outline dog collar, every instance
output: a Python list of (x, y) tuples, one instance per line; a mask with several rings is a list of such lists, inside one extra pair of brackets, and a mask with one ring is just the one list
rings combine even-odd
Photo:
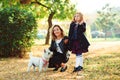
[(48, 63), (48, 61), (42, 58), (43, 62), (44, 62), (44, 66), (46, 66)]

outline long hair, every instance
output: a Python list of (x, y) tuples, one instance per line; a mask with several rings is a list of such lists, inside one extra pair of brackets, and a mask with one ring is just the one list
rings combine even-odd
[(62, 28), (58, 25), (54, 25), (52, 29), (52, 40), (55, 40), (57, 38), (54, 33), (54, 28), (57, 27), (59, 28), (61, 32), (61, 36), (64, 37), (64, 32)]
[(75, 15), (78, 14), (79, 14), (80, 18), (80, 23), (83, 19), (83, 14), (81, 12), (77, 12), (74, 16), (72, 22), (76, 22), (75, 19)]

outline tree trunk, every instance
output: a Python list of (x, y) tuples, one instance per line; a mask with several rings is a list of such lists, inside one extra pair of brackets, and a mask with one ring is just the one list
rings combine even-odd
[(107, 38), (107, 29), (105, 27), (104, 31), (105, 29), (105, 41)]
[(48, 27), (46, 39), (45, 44), (49, 44), (50, 34), (50, 29), (52, 26), (52, 19), (55, 13), (56, 12), (52, 12), (49, 14), (48, 21)]

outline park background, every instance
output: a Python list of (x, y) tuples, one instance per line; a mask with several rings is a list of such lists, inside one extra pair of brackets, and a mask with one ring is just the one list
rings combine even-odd
[[(120, 39), (120, 10), (119, 1), (117, 0), (106, 0), (102, 1), (98, 0), (64, 0), (4, 0), (0, 0), (0, 68), (0, 80), (119, 80), (120, 78)], [(79, 11), (83, 13), (85, 22), (87, 23), (87, 30), (85, 34), (90, 42), (91, 46), (89, 48), (89, 52), (83, 55), (84, 57), (84, 70), (79, 73), (80, 74), (75, 73), (73, 74), (71, 73), (74, 67), (75, 61), (75, 55), (71, 54), (70, 59), (68, 63), (68, 68), (66, 72), (62, 73), (58, 71), (54, 73), (51, 68), (46, 72), (39, 73), (38, 70), (35, 73), (31, 68), (31, 72), (27, 73), (27, 66), (29, 59), (29, 52), (32, 51), (34, 56), (36, 56), (40, 57), (43, 53), (44, 49), (49, 47), (51, 39), (50, 33), (53, 25), (58, 24), (62, 27), (65, 32), (66, 36), (68, 34), (69, 26), (73, 17), (74, 14)]]

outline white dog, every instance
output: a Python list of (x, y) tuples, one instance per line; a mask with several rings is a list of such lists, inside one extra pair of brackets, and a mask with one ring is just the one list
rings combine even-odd
[(30, 59), (28, 65), (28, 70), (27, 71), (29, 72), (31, 67), (33, 66), (35, 72), (35, 67), (39, 67), (39, 72), (43, 71), (42, 70), (43, 68), (45, 72), (46, 71), (48, 67), (49, 62), (48, 64), (50, 58), (53, 54), (54, 53), (49, 50), (50, 49), (45, 49), (47, 50), (44, 50), (44, 55), (43, 53), (42, 57), (38, 58), (40, 57), (33, 57), (31, 52), (30, 54)]

